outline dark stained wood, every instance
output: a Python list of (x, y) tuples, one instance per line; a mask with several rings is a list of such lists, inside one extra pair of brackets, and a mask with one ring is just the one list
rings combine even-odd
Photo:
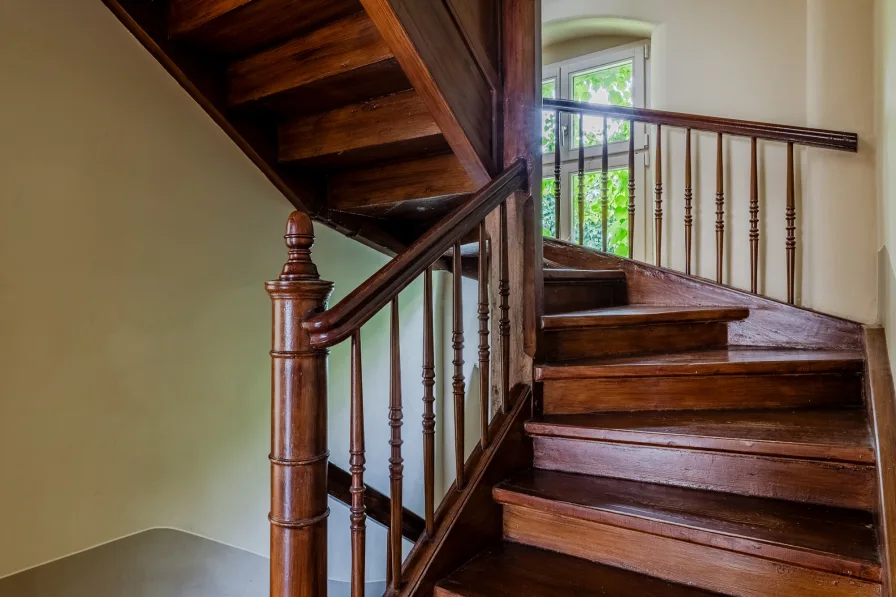
[(627, 300), (625, 277), (621, 270), (573, 270), (555, 269), (545, 271), (544, 283), (545, 311), (546, 315), (617, 306), (626, 304)]
[(582, 283), (586, 283), (590, 281), (612, 281), (625, 280), (625, 273), (621, 270), (596, 270), (555, 268), (545, 270), (544, 277), (545, 283), (564, 283), (569, 282)]
[(751, 284), (751, 292), (755, 294), (758, 293), (758, 274), (759, 252), (759, 211), (758, 156), (757, 140), (755, 137), (751, 139), (751, 174), (750, 211), (750, 232), (749, 236), (750, 242)]
[(455, 488), (460, 491), (465, 485), (464, 468), (465, 460), (464, 447), (465, 423), (464, 402), (466, 394), (466, 387), (463, 369), (464, 361), (463, 357), (464, 341), (463, 314), (463, 283), (460, 241), (454, 244), (453, 259), (453, 293), (452, 310), (453, 314), (452, 335), (452, 346), (454, 354), (453, 362), (454, 372), (452, 384), (454, 403), (454, 424), (455, 436), (454, 440), (455, 458)]
[(635, 169), (635, 121), (629, 121), (630, 129), (628, 164), (628, 170), (629, 180), (628, 189), (629, 193), (628, 214), (628, 239), (629, 247), (628, 256), (630, 259), (634, 257), (635, 235), (636, 192)]
[(700, 449), (749, 454), (780, 456), (870, 464), (876, 462), (867, 420), (863, 408), (790, 410), (672, 411), (616, 413), (580, 415), (555, 415), (527, 423), (527, 431), (534, 435)]
[(544, 358), (553, 362), (591, 357), (605, 357), (658, 352), (711, 349), (724, 347), (728, 340), (726, 323), (690, 323), (602, 327), (586, 327), (546, 329), (542, 340)]
[(499, 284), (500, 306), (500, 320), (499, 327), (501, 339), (501, 399), (504, 413), (510, 412), (509, 394), (510, 390), (510, 307), (509, 299), (510, 295), (509, 267), (508, 218), (506, 203), (502, 203), (500, 207), (500, 280)]
[(796, 245), (795, 232), (795, 182), (794, 159), (794, 144), (789, 142), (787, 150), (788, 154), (787, 163), (787, 178), (786, 213), (785, 211), (786, 224), (787, 294), (787, 301), (790, 305), (795, 303), (795, 249)]
[(316, 316), (304, 324), (316, 346), (332, 346), (344, 340), (380, 310), (409, 284), (440, 258), (456, 242), (479, 224), (494, 208), (504, 204), (508, 195), (523, 184), (527, 175), (524, 161), (516, 163), (411, 245), (405, 252), (385, 266), (331, 309)]
[[(338, 163), (355, 153), (366, 152), (375, 156), (379, 147), (392, 146), (385, 159), (419, 156), (420, 143), (431, 143), (437, 147), (442, 147), (441, 132), (422, 101), (413, 90), (317, 114), (304, 115), (284, 121), (278, 127), (279, 147), (279, 157), (281, 161), (307, 160), (328, 156), (328, 164)], [(407, 147), (402, 157), (401, 145)]]
[(295, 212), (288, 219), (285, 238), (290, 255), (278, 279), (265, 285), (273, 304), (272, 383), (271, 499), (270, 521), (271, 527), (271, 595), (278, 597), (315, 597), (325, 590), (327, 579), (326, 551), (327, 547), (327, 379), (326, 352), (311, 348), (309, 335), (295, 325), (295, 320), (324, 308), (333, 287), (332, 283), (321, 281), (310, 256), (315, 234), (310, 219), (305, 213)]
[(874, 435), (878, 477), (878, 505), (876, 515), (881, 557), (884, 563), (884, 575), (885, 595), (890, 595), (893, 588), (893, 576), (896, 570), (896, 502), (896, 421), (896, 396), (884, 328), (865, 328), (865, 350), (866, 364), (865, 387), (866, 401)]
[(657, 139), (655, 161), (655, 215), (655, 244), (656, 266), (662, 267), (662, 251), (663, 209), (662, 200), (663, 194), (662, 171), (662, 125), (657, 123), (656, 130), (656, 135)]
[(487, 550), (463, 566), (448, 578), (440, 582), (434, 593), (435, 597), (560, 597), (631, 597), (635, 596), (668, 597), (713, 597), (719, 594), (677, 584), (549, 551), (512, 543), (503, 543)]
[(495, 488), (493, 494), (498, 503), (565, 515), (584, 521), (606, 524), (768, 559), (788, 564), (878, 582), (881, 571), (871, 513), (867, 512), (740, 496), (618, 479), (533, 470), (518, 474)]
[(561, 113), (559, 110), (555, 112), (555, 127), (554, 132), (555, 136), (554, 151), (554, 186), (555, 238), (560, 238), (560, 224), (562, 217), (561, 213), (562, 193), (562, 186), (564, 183), (562, 176), (561, 143), (562, 134), (561, 129)]
[[(391, 524), (392, 504), (390, 498), (369, 485), (365, 484), (364, 500), (368, 519), (389, 530)], [(327, 475), (327, 487), (329, 495), (347, 506), (351, 504), (351, 474), (330, 462), (328, 466)], [(400, 530), (401, 536), (412, 542), (416, 542), (425, 532), (425, 520), (414, 512), (406, 508), (402, 508)]]
[(351, 576), (351, 597), (364, 597), (366, 553), (366, 508), (364, 499), (365, 487), (363, 476), (365, 469), (365, 442), (360, 329), (351, 336), (351, 379), (350, 450), (349, 469), (352, 479), (350, 490), (351, 498), (350, 510), (352, 571)]
[(584, 129), (583, 114), (578, 114), (578, 156), (577, 187), (576, 206), (577, 212), (578, 234), (577, 238), (580, 245), (585, 245), (585, 184), (584, 180), (585, 170), (585, 152)]
[(281, 42), (362, 10), (359, 0), (170, 0), (169, 5), (170, 32), (173, 38), (186, 40), (207, 50), (228, 56), (242, 56), (262, 48)]
[(724, 241), (725, 222), (724, 219), (724, 173), (723, 150), (723, 134), (719, 133), (717, 137), (716, 176), (716, 280), (718, 284), (723, 284)]
[(328, 188), (328, 204), (334, 209), (353, 212), (362, 212), (366, 209), (426, 198), (444, 197), (470, 193), (475, 190), (473, 183), (453, 154), (444, 154), (440, 156), (430, 157), (347, 171), (341, 171), (331, 176)]
[(417, 543), (407, 558), (404, 568), (404, 585), (399, 593), (387, 591), (385, 596), (420, 597), (431, 595), (436, 583), (478, 553), (501, 539), (501, 507), (492, 500), (491, 491), (492, 487), (509, 476), (530, 466), (532, 461), (532, 444), (522, 427), (531, 410), (531, 386), (518, 385), (513, 389), (514, 395), (510, 401), (514, 406), (509, 414), (497, 413), (488, 428), (491, 438), (489, 448), (483, 451), (479, 445), (475, 447), (466, 467), (467, 487), (461, 491), (449, 490), (436, 516), (438, 522), (433, 533)]
[(390, 489), (391, 503), (388, 544), (391, 556), (388, 571), (391, 587), (397, 589), (401, 576), (403, 493), (403, 460), (401, 452), (402, 401), (401, 376), (399, 298), (395, 297), (391, 303), (390, 324), (390, 401), (389, 416), (391, 453), (389, 462), (390, 474)]
[(495, 134), (493, 123), (495, 116), (495, 90), (490, 88), (444, 0), (361, 0), (366, 12), (374, 22), (401, 65), (408, 78), (425, 102), (455, 154), (477, 187), (485, 185), (497, 169)]
[(316, 82), (325, 81), (339, 75), (363, 69), (392, 60), (394, 56), (371, 20), (365, 13), (361, 12), (332, 23), (315, 31), (231, 64), (228, 70), (228, 94), (230, 106), (234, 106), (284, 93)]
[(500, 71), (501, 61), (501, 41), (499, 33), (501, 28), (501, 18), (500, 3), (493, 0), (445, 0), (446, 5), (452, 13), (458, 29), (464, 37), (468, 47), (483, 74), (489, 82), (490, 86), (495, 89), (500, 89), (501, 85)]
[(426, 268), (424, 275), (424, 312), (423, 349), (423, 371), (422, 376), (424, 412), (422, 418), (425, 515), (426, 531), (429, 536), (435, 532), (434, 519), (435, 506), (434, 489), (435, 461), (435, 417), (434, 408), (435, 396), (434, 392), (435, 380), (433, 313), (433, 297), (432, 268)]
[(479, 227), (478, 284), (479, 297), (478, 309), (479, 331), (479, 342), (480, 410), (480, 446), (484, 451), (488, 446), (489, 440), (488, 433), (489, 403), (491, 394), (490, 377), (491, 368), (490, 359), (489, 330), (490, 307), (489, 302), (489, 271), (486, 224), (483, 220)]
[(609, 201), (608, 191), (609, 177), (609, 152), (608, 154), (609, 140), (607, 130), (607, 119), (603, 119), (603, 134), (601, 170), (601, 219), (602, 241), (602, 250), (606, 253), (608, 244)]
[[(692, 136), (692, 131), (689, 127), (686, 132), (685, 180), (685, 216), (684, 220), (685, 230), (686, 274), (691, 276), (692, 268), (692, 248), (693, 244), (692, 239), (693, 218), (692, 211), (693, 194), (692, 179), (692, 148), (691, 144)], [(630, 259), (634, 256), (630, 253), (629, 257)]]
[(690, 323), (725, 322), (743, 319), (749, 316), (749, 309), (730, 307), (687, 307), (636, 305), (624, 306), (578, 311), (549, 315), (542, 317), (544, 330), (551, 330), (590, 327), (603, 327)]
[(545, 258), (567, 267), (590, 269), (622, 269), (626, 274), (629, 303), (661, 305), (728, 305), (749, 308), (750, 314), (747, 320), (729, 323), (729, 342), (736, 345), (768, 346), (798, 348), (862, 350), (862, 326), (857, 323), (794, 306), (739, 290), (631, 260), (603, 254), (567, 243), (546, 238), (544, 249)]
[(595, 104), (557, 99), (544, 99), (543, 104), (546, 108), (571, 112), (577, 112), (624, 120), (632, 120), (643, 123), (685, 128), (737, 136), (750, 137), (773, 141), (790, 142), (801, 145), (854, 152), (858, 151), (858, 135), (851, 133), (739, 120), (640, 108), (634, 108)]

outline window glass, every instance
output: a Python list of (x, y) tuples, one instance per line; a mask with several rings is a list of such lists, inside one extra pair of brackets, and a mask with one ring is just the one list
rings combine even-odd
[[(594, 104), (634, 107), (634, 100), (633, 60), (628, 60), (614, 64), (604, 66), (573, 74), (571, 79), (572, 100)], [(603, 145), (603, 118), (595, 116), (584, 116), (584, 139), (586, 147)], [(608, 135), (611, 142), (629, 141), (630, 127), (629, 121), (609, 119), (607, 125)], [(578, 147), (579, 131), (579, 118), (573, 118), (573, 147)]]
[[(552, 153), (555, 151), (556, 133), (556, 118), (555, 111), (547, 110), (543, 110), (543, 129), (542, 147), (543, 153)], [(543, 81), (542, 88), (542, 98), (556, 99), (557, 95), (557, 78), (552, 78)]]
[[(607, 251), (620, 256), (628, 256), (629, 246), (628, 230), (629, 174), (627, 168), (609, 170), (608, 185), (608, 230)], [(584, 179), (584, 224), (584, 245), (598, 249), (602, 248), (601, 229), (602, 217), (601, 194), (601, 171), (585, 172)], [(579, 176), (574, 172), (570, 177), (570, 189), (572, 197), (573, 241), (579, 242), (578, 234)], [(548, 202), (548, 194), (543, 194), (544, 202)]]
[(542, 181), (542, 222), (544, 235), (557, 238), (556, 219), (555, 204), (556, 206), (555, 195), (555, 178), (544, 178)]

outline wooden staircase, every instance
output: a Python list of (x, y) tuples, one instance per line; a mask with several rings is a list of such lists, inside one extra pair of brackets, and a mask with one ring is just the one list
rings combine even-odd
[(542, 397), (525, 429), (534, 447), (533, 468), (515, 474), (493, 487), (492, 498), (502, 508), (504, 542), (483, 552), (436, 585), (436, 596), (474, 597), (598, 595), (607, 597), (728, 595), (740, 597), (811, 596), (881, 596), (882, 569), (874, 516), (877, 487), (876, 456), (863, 398), (864, 356), (858, 351), (728, 345), (728, 325), (750, 318), (749, 307), (629, 304), (624, 270), (545, 270), (544, 361), (536, 366), (535, 377)]

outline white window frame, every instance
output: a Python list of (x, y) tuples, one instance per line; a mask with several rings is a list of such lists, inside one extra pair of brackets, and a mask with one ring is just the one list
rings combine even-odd
[[(555, 78), (558, 100), (571, 98), (572, 78), (582, 72), (630, 60), (633, 65), (633, 103), (636, 108), (647, 108), (649, 43), (645, 41), (602, 51), (544, 66), (542, 70), (542, 83)], [(574, 146), (570, 136), (572, 115), (561, 112), (561, 133), (559, 137), (561, 153), (561, 208), (558, 238), (572, 242), (577, 241), (576, 232), (573, 228), (573, 203), (576, 191), (569, 182), (578, 170), (578, 148)], [(610, 169), (627, 168), (629, 142), (612, 142), (608, 148)], [(602, 147), (585, 147), (585, 173), (591, 173), (601, 169)], [(636, 123), (634, 130), (636, 152), (646, 154), (648, 143), (646, 128), (643, 124)], [(545, 153), (543, 161), (543, 178), (554, 178), (554, 161), (552, 153)], [(636, 176), (642, 180), (646, 164), (644, 159), (636, 159)]]

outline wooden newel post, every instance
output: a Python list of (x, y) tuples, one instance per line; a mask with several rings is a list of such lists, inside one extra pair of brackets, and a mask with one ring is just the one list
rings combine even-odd
[(327, 350), (312, 349), (309, 336), (301, 327), (302, 322), (325, 309), (334, 284), (320, 279), (311, 257), (314, 234), (310, 218), (305, 213), (295, 212), (288, 219), (285, 238), (289, 257), (278, 280), (265, 283), (273, 306), (272, 392), (271, 507), (269, 518), (271, 525), (271, 597), (327, 597), (327, 473), (328, 461), (327, 438)]

